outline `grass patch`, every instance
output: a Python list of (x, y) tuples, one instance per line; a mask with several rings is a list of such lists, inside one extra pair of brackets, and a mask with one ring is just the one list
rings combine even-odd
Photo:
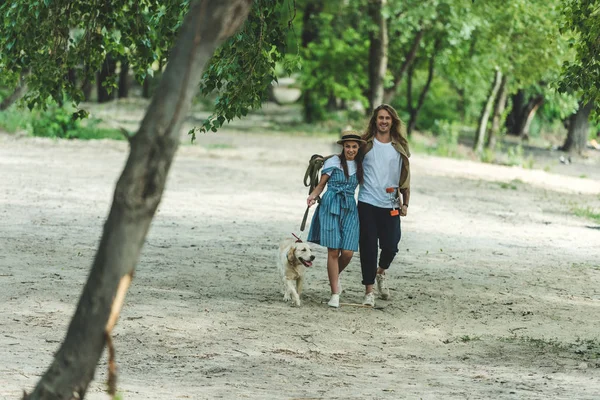
[(235, 147), (234, 145), (222, 143), (215, 143), (213, 144), (208, 144), (204, 146), (207, 150), (224, 149), (234, 149)]
[(573, 209), (573, 212), (576, 216), (586, 218), (593, 221), (597, 223), (600, 223), (600, 212), (596, 212), (592, 207), (577, 207)]

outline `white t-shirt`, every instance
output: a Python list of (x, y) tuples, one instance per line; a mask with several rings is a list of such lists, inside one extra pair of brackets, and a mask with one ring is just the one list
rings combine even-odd
[(390, 200), (390, 196), (385, 189), (391, 187), (398, 188), (401, 171), (402, 161), (401, 155), (395, 150), (391, 143), (383, 143), (374, 138), (373, 143), (373, 147), (365, 156), (363, 163), (364, 177), (364, 181), (360, 188), (358, 198), (359, 201), (383, 208), (392, 208), (392, 204)]
[[(324, 163), (322, 169), (324, 171), (329, 168), (333, 167), (338, 169), (343, 170), (339, 156), (335, 155), (327, 159)], [(348, 169), (348, 176), (355, 175), (357, 167), (356, 166), (356, 162), (353, 160), (346, 160), (347, 165)], [(331, 176), (332, 170), (324, 173)]]

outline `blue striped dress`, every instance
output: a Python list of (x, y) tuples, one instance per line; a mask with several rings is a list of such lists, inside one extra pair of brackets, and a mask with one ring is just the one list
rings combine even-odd
[(359, 223), (357, 207), (354, 194), (359, 182), (355, 172), (347, 178), (340, 166), (339, 158), (335, 156), (325, 162), (322, 173), (330, 175), (327, 185), (327, 189), (314, 213), (307, 240), (328, 248), (358, 251), (359, 235)]

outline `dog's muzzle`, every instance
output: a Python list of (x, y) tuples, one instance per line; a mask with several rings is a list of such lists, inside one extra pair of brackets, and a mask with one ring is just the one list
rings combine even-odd
[(315, 256), (311, 256), (309, 260), (304, 260), (303, 258), (299, 257), (299, 259), (302, 264), (307, 267), (311, 267), (312, 265), (312, 261), (314, 260)]

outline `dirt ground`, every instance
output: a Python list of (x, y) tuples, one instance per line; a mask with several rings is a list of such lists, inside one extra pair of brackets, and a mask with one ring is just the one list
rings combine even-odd
[[(324, 248), (316, 247), (317, 261), (309, 271), (300, 309), (283, 302), (275, 262), (277, 242), (298, 232), (307, 194), (301, 180), (310, 154), (332, 152), (331, 139), (225, 131), (200, 137), (197, 145), (182, 144), (170, 175), (167, 190), (148, 237), (115, 334), (120, 390), (125, 400), (194, 399), (600, 399), (600, 225), (573, 215), (573, 208), (600, 207), (598, 164), (571, 165), (582, 170), (569, 175), (417, 155), (412, 156), (413, 185), (409, 215), (402, 220), (403, 237), (398, 255), (389, 272), (392, 294), (391, 301), (378, 300), (376, 310), (348, 306), (329, 310)], [(127, 143), (106, 141), (55, 141), (0, 134), (0, 399), (19, 399), (23, 389), (31, 390), (61, 342), (91, 264), (116, 182), (127, 154)], [(342, 277), (344, 303), (360, 302), (363, 293), (357, 256)], [(86, 399), (105, 399), (106, 359), (102, 359)]]

